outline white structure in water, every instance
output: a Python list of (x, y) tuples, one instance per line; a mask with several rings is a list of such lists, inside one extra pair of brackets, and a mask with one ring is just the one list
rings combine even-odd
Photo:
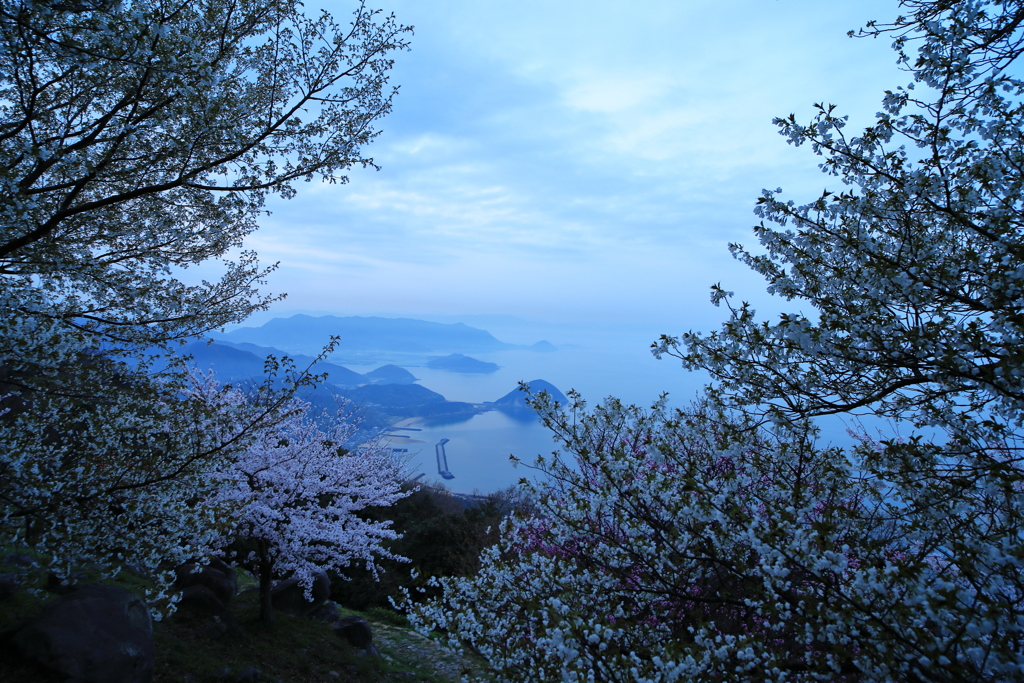
[(438, 470), (438, 474), (445, 479), (453, 479), (454, 475), (449, 471), (445, 449), (445, 444), (450, 440), (446, 438), (442, 438), (435, 446)]

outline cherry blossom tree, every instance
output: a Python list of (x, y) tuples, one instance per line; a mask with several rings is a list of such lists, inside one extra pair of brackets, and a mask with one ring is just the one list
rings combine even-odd
[(398, 537), (389, 520), (370, 521), (355, 514), (368, 506), (387, 506), (410, 494), (400, 489), (406, 475), (402, 461), (388, 449), (374, 445), (353, 447), (349, 442), (356, 433), (356, 423), (345, 415), (343, 406), (327, 432), (321, 429), (313, 418), (308, 404), (295, 399), (288, 407), (288, 418), (263, 431), (249, 448), (235, 457), (233, 464), (219, 476), (223, 489), (211, 499), (214, 507), (226, 504), (239, 508), (232, 533), (257, 546), (248, 559), (257, 566), (260, 581), (261, 621), (272, 622), (271, 583), (275, 575), (291, 574), (305, 588), (308, 598), (316, 572), (343, 568), (359, 561), (376, 573), (375, 557), (403, 560), (383, 547), (382, 543)]
[[(284, 416), (290, 390), (272, 388), (276, 379), (295, 384), (295, 372), (274, 373), (247, 396), (190, 370), (156, 378), (143, 376), (99, 353), (80, 352), (75, 371), (64, 374), (43, 391), (7, 391), (12, 380), (0, 378), (0, 390), (5, 390), (0, 425), (3, 431), (4, 451), (0, 472), (0, 526), (5, 546), (29, 546), (52, 557), (52, 571), (65, 576), (83, 565), (100, 565), (117, 569), (126, 564), (155, 571), (162, 562), (179, 563), (192, 556), (207, 554), (221, 542), (224, 522), (237, 513), (227, 501), (217, 500), (219, 474), (264, 431)], [(173, 574), (159, 573), (153, 599), (165, 599)], [(99, 383), (114, 389), (100, 397), (92, 392)]]
[[(32, 543), (66, 569), (69, 563), (156, 562), (162, 544), (169, 557), (206, 542), (208, 513), (186, 505), (207, 493), (206, 478), (277, 414), (300, 375), (284, 383), (285, 393), (272, 392), (229, 409), (194, 394), (187, 370), (177, 364), (154, 374), (149, 352), (243, 319), (274, 299), (258, 292), (268, 272), (251, 252), (231, 257), (254, 230), (269, 194), (292, 198), (299, 180), (345, 184), (349, 168), (374, 164), (362, 149), (376, 137), (375, 121), (389, 112), (395, 91), (386, 84), (392, 54), (406, 48), (406, 27), (356, 1), (349, 21), (339, 23), (326, 12), (307, 15), (298, 0), (82, 0), (0, 0), (0, 393), (6, 413), (0, 420), (0, 543)], [(184, 268), (222, 258), (225, 274), (212, 282), (186, 282)]]
[(470, 579), (431, 579), (444, 597), (422, 606), (409, 605), (411, 622), (422, 630), (439, 629), (453, 647), (469, 647), (487, 659), (502, 681), (700, 681), (760, 677), (773, 669), (788, 672), (792, 680), (840, 680), (852, 671), (861, 640), (886, 628), (880, 623), (847, 628), (847, 620), (861, 604), (880, 597), (895, 606), (901, 597), (851, 580), (857, 572), (856, 554), (882, 541), (883, 521), (870, 513), (871, 490), (836, 459), (818, 456), (805, 434), (788, 432), (785, 439), (772, 437), (705, 404), (688, 411), (670, 411), (660, 404), (648, 412), (610, 400), (590, 413), (576, 394), (567, 412), (545, 401), (539, 407), (561, 442), (563, 453), (537, 463), (548, 483), (534, 486), (540, 509), (533, 517), (506, 520), (499, 544), (483, 553), (481, 573)]
[[(907, 14), (886, 25), (871, 23), (860, 35), (890, 35), (913, 84), (886, 93), (876, 124), (853, 136), (836, 107), (822, 105), (814, 122), (778, 119), (779, 132), (823, 157), (822, 169), (843, 185), (804, 205), (781, 198), (781, 190), (765, 191), (757, 206), (762, 254), (732, 246), (735, 255), (767, 278), (771, 292), (815, 309), (765, 323), (718, 285), (712, 299), (731, 313), (720, 332), (663, 338), (655, 350), (712, 375), (707, 402), (693, 409), (641, 411), (612, 402), (588, 413), (579, 401), (566, 413), (541, 400), (539, 408), (562, 442), (566, 457), (538, 463), (551, 479), (543, 488), (541, 515), (506, 522), (501, 543), (486, 554), (476, 580), (436, 580), (443, 597), (423, 607), (409, 606), (420, 629), (446, 631), (450, 643), (477, 649), (505, 680), (685, 681), (967, 681), (1022, 680), (1024, 668), (1024, 475), (1021, 458), (1024, 213), (1024, 85), (1017, 60), (1024, 46), (1024, 7), (1015, 0), (903, 0)], [(898, 425), (903, 437), (856, 432), (857, 446), (825, 449), (816, 445), (813, 418), (832, 414), (878, 416)]]
[(108, 342), (150, 345), (195, 336), (246, 317), (270, 301), (255, 289), (267, 272), (250, 252), (225, 262), (226, 272), (219, 282), (185, 285), (175, 270), (224, 256), (254, 230), (268, 194), (293, 197), (297, 180), (347, 183), (347, 169), (374, 163), (361, 151), (377, 134), (373, 124), (390, 110), (394, 91), (386, 87), (392, 52), (406, 48), (406, 28), (357, 1), (349, 24), (339, 24), (326, 11), (309, 17), (298, 0), (158, 0), (65, 2), (6, 0), (0, 4), (0, 233), (0, 282), (6, 294), (4, 316), (59, 321), (66, 333), (92, 345)]

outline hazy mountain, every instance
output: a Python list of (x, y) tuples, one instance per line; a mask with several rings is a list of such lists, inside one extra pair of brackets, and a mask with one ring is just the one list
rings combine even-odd
[[(526, 393), (518, 387), (489, 405), (504, 411), (532, 411), (526, 403)], [(568, 401), (562, 392), (549, 382), (541, 379), (536, 379), (527, 383), (533, 395), (545, 391), (556, 401), (564, 406), (568, 404)]]
[(372, 405), (379, 406), (389, 412), (394, 409), (405, 409), (429, 404), (446, 402), (444, 396), (425, 387), (414, 384), (370, 384), (354, 389), (347, 390), (342, 394), (358, 405)]
[(436, 357), (429, 360), (426, 364), (428, 368), (452, 372), (465, 373), (492, 373), (498, 370), (499, 366), (494, 363), (486, 362), (461, 354), (457, 353), (442, 357)]
[[(298, 354), (290, 354), (276, 348), (264, 347), (249, 343), (218, 343), (194, 342), (183, 347), (184, 352), (193, 356), (196, 367), (214, 370), (220, 381), (247, 379), (262, 379), (264, 372), (264, 362), (267, 355), (274, 355), (279, 359), (287, 355), (293, 360), (298, 369), (305, 369), (314, 361), (315, 357)], [(355, 387), (371, 381), (362, 375), (345, 367), (321, 360), (313, 369), (316, 374), (327, 373), (327, 382), (342, 387)]]
[(442, 351), (467, 352), (493, 351), (520, 347), (499, 341), (486, 331), (460, 323), (448, 324), (403, 318), (395, 319), (375, 317), (349, 317), (296, 315), (289, 318), (276, 318), (259, 327), (240, 328), (227, 333), (214, 334), (214, 338), (235, 342), (246, 342), (285, 349), (293, 353), (319, 353), (332, 335), (341, 338), (335, 352), (359, 352), (388, 351), (404, 353), (425, 353)]
[(411, 384), (419, 380), (412, 373), (405, 369), (396, 365), (388, 364), (362, 375), (365, 379), (374, 383), (383, 384)]
[(193, 366), (204, 371), (214, 371), (219, 381), (225, 383), (231, 380), (245, 380), (262, 381), (264, 373), (264, 359), (249, 351), (221, 344), (208, 344), (204, 342), (194, 342), (186, 345), (178, 351), (178, 355), (189, 355), (193, 357)]

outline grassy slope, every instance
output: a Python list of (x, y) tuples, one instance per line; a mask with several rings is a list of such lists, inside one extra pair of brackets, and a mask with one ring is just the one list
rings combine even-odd
[[(236, 673), (251, 666), (261, 671), (260, 681), (295, 683), (373, 683), (389, 681), (452, 683), (468, 668), (478, 673), (482, 667), (443, 651), (408, 629), (374, 620), (372, 616), (342, 609), (343, 616), (359, 614), (371, 622), (375, 644), (382, 654), (381, 658), (369, 656), (356, 650), (334, 633), (328, 623), (278, 613), (274, 625), (259, 623), (256, 593), (249, 593), (235, 598), (230, 608), (243, 632), (243, 636), (211, 639), (202, 633), (214, 623), (212, 616), (181, 612), (153, 625), (156, 657), (155, 683), (201, 682), (218, 680), (217, 672), (226, 668)], [(45, 572), (37, 570), (23, 588), (36, 589), (36, 594), (24, 589), (11, 598), (0, 603), (0, 631), (36, 614), (55, 595), (45, 590)], [(46, 678), (32, 669), (2, 656), (0, 660), (0, 681), (30, 681), (48, 683)], [(122, 586), (141, 593), (146, 581), (128, 574), (102, 582)], [(240, 572), (240, 589), (247, 588), (252, 580), (246, 573)]]

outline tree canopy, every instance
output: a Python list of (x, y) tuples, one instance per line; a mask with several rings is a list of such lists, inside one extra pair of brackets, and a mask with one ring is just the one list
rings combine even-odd
[(0, 270), (4, 291), (18, 315), (55, 319), (88, 342), (157, 343), (196, 335), (244, 318), (269, 300), (255, 290), (265, 273), (251, 252), (229, 263), (220, 282), (186, 285), (176, 275), (179, 269), (225, 255), (254, 230), (268, 193), (293, 197), (297, 180), (345, 183), (347, 168), (374, 163), (361, 150), (376, 136), (375, 121), (389, 112), (394, 92), (386, 86), (393, 51), (406, 48), (405, 28), (358, 3), (349, 25), (338, 25), (327, 12), (307, 17), (296, 0), (104, 1), (81, 3), (3, 1), (0, 8)]
[[(257, 291), (268, 271), (250, 251), (231, 257), (255, 228), (269, 194), (292, 198), (299, 181), (346, 183), (348, 168), (374, 164), (362, 149), (377, 136), (376, 121), (389, 112), (395, 91), (386, 83), (394, 52), (407, 48), (407, 27), (357, 1), (348, 23), (338, 23), (326, 12), (308, 15), (298, 0), (86, 0), (74, 3), (45, 0), (0, 0), (0, 435), (0, 543), (31, 543), (66, 570), (72, 563), (132, 563), (146, 567), (200, 553), (217, 537), (223, 506), (213, 505), (215, 473), (229, 469), (260, 435), (291, 414), (290, 392), (309, 377), (286, 362), (268, 361), (268, 381), (241, 401), (229, 401), (230, 388), (200, 391), (184, 366), (175, 363), (156, 373), (150, 355), (174, 343), (241, 320), (273, 299)], [(226, 270), (218, 281), (187, 284), (183, 269), (218, 258)]]

